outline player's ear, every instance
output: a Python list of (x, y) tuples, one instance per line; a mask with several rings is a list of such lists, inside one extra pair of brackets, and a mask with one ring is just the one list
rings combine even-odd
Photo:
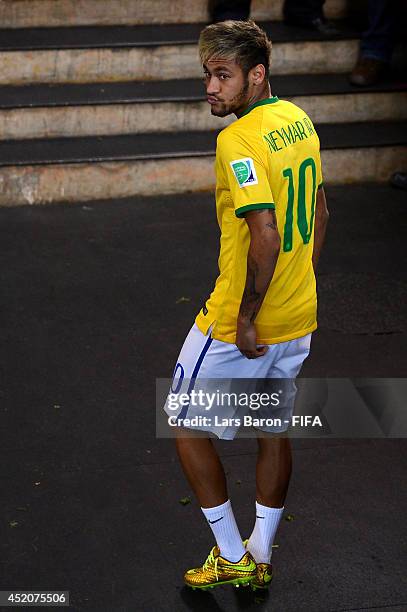
[(252, 80), (253, 85), (260, 85), (264, 82), (265, 78), (265, 68), (263, 64), (259, 64), (255, 66), (250, 70), (251, 81)]

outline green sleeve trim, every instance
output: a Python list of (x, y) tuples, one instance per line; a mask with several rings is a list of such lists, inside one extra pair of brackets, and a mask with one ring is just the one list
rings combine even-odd
[(235, 210), (235, 215), (239, 218), (243, 217), (246, 212), (251, 210), (270, 209), (275, 209), (275, 204), (273, 203), (257, 203), (255, 204), (250, 204), (239, 208)]
[(318, 186), (318, 189), (322, 188), (324, 184), (323, 180)]

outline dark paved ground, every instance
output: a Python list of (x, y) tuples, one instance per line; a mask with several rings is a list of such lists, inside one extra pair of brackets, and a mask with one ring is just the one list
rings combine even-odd
[[(270, 596), (261, 602), (245, 591), (222, 588), (207, 594), (192, 593), (181, 585), (184, 568), (203, 561), (213, 541), (195, 500), (183, 507), (178, 500), (191, 494), (176, 460), (172, 441), (155, 439), (154, 405), (155, 377), (170, 376), (180, 345), (215, 278), (218, 238), (211, 196), (192, 196), (84, 205), (0, 210), (1, 340), (1, 443), (0, 456), (2, 491), (0, 589), (70, 589), (72, 610), (182, 612), (186, 610), (304, 612), (367, 610), (407, 610), (407, 585), (405, 569), (406, 447), (405, 440), (294, 440), (294, 474), (285, 508), (295, 519), (281, 522), (275, 554), (276, 577)], [(312, 353), (302, 372), (307, 376), (402, 377), (407, 372), (406, 269), (407, 202), (405, 194), (385, 187), (328, 188), (331, 217), (328, 242), (320, 267), (320, 330), (314, 335)], [(255, 444), (250, 439), (218, 444), (230, 479), (230, 492), (242, 533), (249, 534), (253, 521)]]

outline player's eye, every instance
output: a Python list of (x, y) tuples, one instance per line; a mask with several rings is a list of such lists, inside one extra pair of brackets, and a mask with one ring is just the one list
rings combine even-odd
[(219, 74), (219, 78), (222, 80), (226, 80), (226, 79), (230, 78), (230, 75), (224, 73), (220, 73), (222, 74)]

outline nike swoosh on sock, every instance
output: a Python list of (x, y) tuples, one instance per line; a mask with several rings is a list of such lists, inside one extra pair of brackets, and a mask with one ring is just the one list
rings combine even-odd
[(225, 517), (221, 517), (217, 519), (213, 521), (212, 521), (208, 519), (208, 522), (211, 524), (215, 523), (223, 519)]

